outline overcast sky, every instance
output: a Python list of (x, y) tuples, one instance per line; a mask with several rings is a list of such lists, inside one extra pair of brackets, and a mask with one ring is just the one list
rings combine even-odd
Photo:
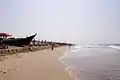
[(15, 36), (19, 37), (23, 37), (31, 34), (38, 33), (37, 37), (36, 38), (49, 40), (62, 41), (68, 41), (78, 43), (82, 43), (86, 44), (91, 43), (120, 43), (120, 1), (118, 0), (0, 0), (0, 32), (6, 32), (10, 33)]

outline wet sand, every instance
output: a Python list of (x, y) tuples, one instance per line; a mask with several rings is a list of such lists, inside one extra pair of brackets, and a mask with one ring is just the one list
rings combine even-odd
[(65, 66), (58, 60), (61, 55), (63, 55), (63, 54), (65, 50), (65, 48), (61, 47), (63, 48), (58, 48), (53, 51), (49, 50), (38, 51), (34, 52), (26, 53), (17, 54), (9, 56), (7, 56), (7, 57), (4, 61), (0, 61), (0, 80), (73, 80), (68, 74), (68, 72), (65, 72), (64, 69)]

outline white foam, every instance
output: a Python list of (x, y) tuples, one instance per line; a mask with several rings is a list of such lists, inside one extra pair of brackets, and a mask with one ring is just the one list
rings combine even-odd
[(65, 64), (64, 60), (63, 62), (64, 57), (68, 56), (67, 55), (67, 53), (66, 51), (63, 55), (63, 56), (60, 57), (59, 60), (65, 67), (65, 72), (69, 72), (67, 73), (71, 76), (69, 77), (75, 78), (75, 80), (79, 80), (76, 76), (72, 74), (72, 65), (69, 66)]
[(75, 49), (77, 50), (71, 50), (71, 52), (77, 52), (81, 50), (79, 49)]
[(107, 46), (103, 45), (99, 45), (96, 44), (92, 45), (84, 45), (84, 47), (95, 48), (103, 48)]
[(64, 63), (63, 58), (63, 56), (59, 58), (59, 61), (66, 67), (68, 66)]
[(83, 46), (81, 45), (77, 45), (72, 48), (76, 49), (81, 48)]
[(117, 46), (111, 45), (107, 47), (118, 49), (120, 49), (120, 46)]
[(68, 73), (70, 76), (71, 77), (76, 79), (74, 80), (81, 80), (77, 78), (78, 77), (74, 75), (72, 71), (72, 65), (71, 65), (65, 68), (66, 73), (67, 71)]
[(74, 46), (71, 50), (71, 52), (78, 52), (82, 47), (82, 45), (76, 45), (78, 46)]

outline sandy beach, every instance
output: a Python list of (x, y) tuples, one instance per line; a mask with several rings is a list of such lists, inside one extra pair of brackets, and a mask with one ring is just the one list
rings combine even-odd
[(61, 55), (63, 55), (63, 54), (65, 50), (65, 48), (61, 47), (63, 48), (57, 48), (53, 51), (49, 50), (45, 50), (33, 52), (25, 53), (18, 54), (12, 55), (7, 56), (5, 60), (1, 61), (0, 62), (0, 80), (75, 80), (73, 79), (69, 76), (68, 72), (65, 72), (64, 68), (66, 67), (58, 60)]

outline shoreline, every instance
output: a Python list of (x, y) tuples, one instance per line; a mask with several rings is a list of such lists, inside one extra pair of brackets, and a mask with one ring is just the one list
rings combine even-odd
[[(65, 52), (65, 47), (61, 47), (59, 48), (55, 48), (55, 50), (54, 51), (48, 50), (49, 49), (34, 52), (24, 53), (26, 54), (20, 53), (23, 55), (17, 54), (13, 56), (14, 55), (9, 56), (8, 54), (8, 58), (3, 61), (0, 62), (0, 70), (6, 68), (5, 72), (7, 80), (33, 80), (33, 78), (35, 78), (34, 80), (75, 80), (70, 76), (69, 76), (68, 72), (64, 70), (65, 66), (58, 60), (63, 54), (64, 50)], [(4, 80), (2, 76), (0, 75), (0, 80)], [(16, 57), (16, 55), (20, 55), (20, 58)], [(1, 70), (0, 73), (1, 74)]]
[(71, 51), (71, 49), (67, 49), (62, 56), (59, 57), (59, 61), (65, 66), (64, 70), (66, 71), (64, 72), (68, 72), (69, 76), (74, 79), (77, 80), (78, 80), (76, 76), (74, 75), (72, 69), (71, 71), (72, 67), (71, 69), (72, 65), (68, 66), (66, 66), (66, 65), (62, 59), (68, 55)]

